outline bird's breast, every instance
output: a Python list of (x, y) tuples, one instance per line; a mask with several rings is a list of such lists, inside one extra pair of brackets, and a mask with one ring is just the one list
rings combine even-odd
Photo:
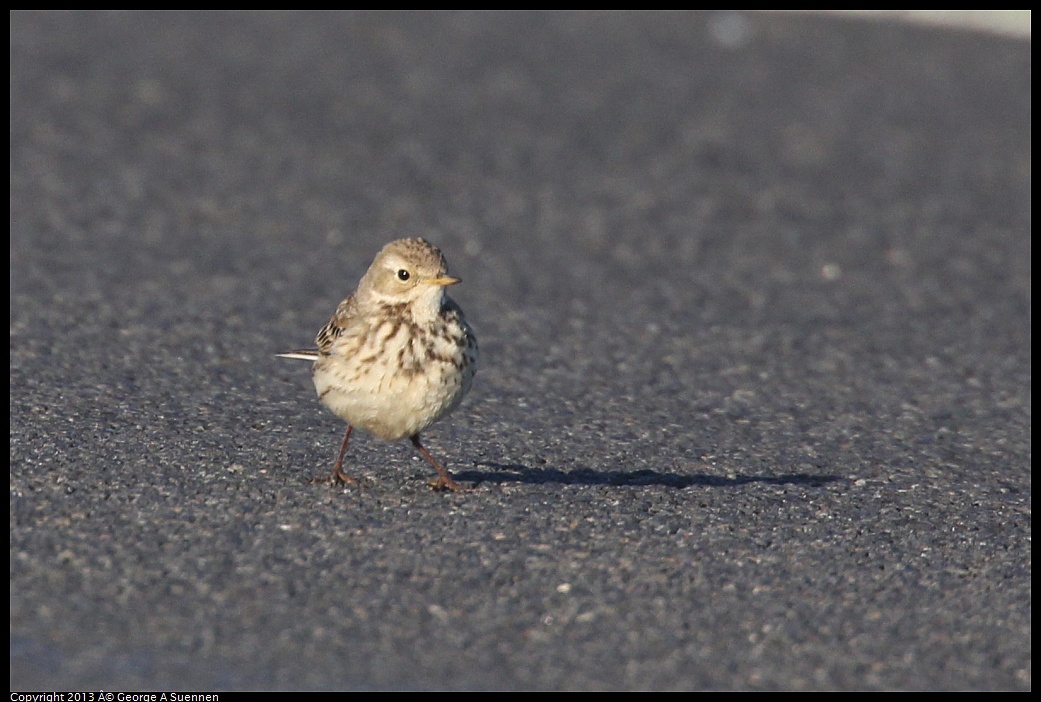
[(403, 316), (392, 316), (366, 327), (346, 331), (314, 365), (313, 379), (320, 400), (333, 412), (350, 423), (385, 439), (397, 439), (417, 433), (439, 419), (457, 406), (470, 387), (476, 366), (476, 346), (468, 341), (472, 338), (464, 324), (441, 320), (423, 327)]

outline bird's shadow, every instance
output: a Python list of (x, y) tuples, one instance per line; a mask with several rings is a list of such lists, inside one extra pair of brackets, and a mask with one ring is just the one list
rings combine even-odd
[(715, 487), (732, 487), (753, 483), (760, 483), (776, 485), (794, 485), (819, 486), (843, 480), (843, 476), (833, 475), (801, 474), (767, 475), (740, 475), (729, 477), (705, 474), (682, 474), (656, 471), (647, 469), (630, 471), (617, 470), (601, 471), (590, 469), (578, 469), (566, 471), (551, 467), (533, 468), (518, 464), (502, 464), (491, 462), (475, 462), (475, 466), (486, 467), (492, 470), (459, 470), (453, 476), (459, 480), (476, 483), (513, 483), (620, 486), (641, 486), (656, 485), (674, 488), (685, 488), (694, 486)]

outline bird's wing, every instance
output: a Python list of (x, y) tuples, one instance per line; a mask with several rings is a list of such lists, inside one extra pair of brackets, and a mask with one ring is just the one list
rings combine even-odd
[(320, 353), (329, 353), (334, 343), (348, 326), (351, 317), (355, 310), (354, 296), (352, 294), (342, 301), (329, 321), (319, 332), (315, 341)]
[(319, 332), (315, 341), (318, 348), (314, 349), (299, 349), (275, 354), (279, 357), (311, 361), (316, 361), (320, 356), (329, 352), (336, 339), (342, 334), (348, 323), (354, 308), (353, 295), (343, 300), (338, 306), (336, 311), (328, 322)]

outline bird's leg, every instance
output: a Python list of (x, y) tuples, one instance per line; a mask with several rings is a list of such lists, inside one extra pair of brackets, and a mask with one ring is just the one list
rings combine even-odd
[(433, 466), (437, 471), (439, 475), (438, 479), (430, 482), (431, 487), (436, 491), (444, 490), (457, 491), (461, 491), (465, 489), (453, 480), (451, 475), (446, 469), (441, 466), (425, 447), (421, 444), (419, 434), (411, 435), (410, 439), (413, 445)]
[(358, 480), (343, 471), (342, 465), (348, 445), (349, 439), (353, 429), (353, 425), (348, 425), (332, 474), (326, 477), (319, 477), (313, 478), (308, 482), (313, 483), (334, 483), (338, 485), (349, 484), (356, 484)]

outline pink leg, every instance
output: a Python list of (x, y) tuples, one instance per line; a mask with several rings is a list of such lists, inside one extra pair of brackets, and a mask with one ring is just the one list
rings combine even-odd
[(438, 479), (430, 483), (432, 488), (436, 491), (444, 490), (461, 491), (464, 489), (457, 483), (452, 478), (451, 474), (439, 464), (425, 447), (420, 442), (419, 434), (418, 433), (410, 437), (411, 442), (419, 451), (433, 466), (437, 471), (439, 475)]
[(342, 467), (350, 436), (353, 429), (353, 425), (348, 425), (333, 472), (330, 476), (313, 478), (308, 482), (313, 483), (334, 483), (339, 485), (348, 484), (356, 484), (358, 480), (343, 471)]

